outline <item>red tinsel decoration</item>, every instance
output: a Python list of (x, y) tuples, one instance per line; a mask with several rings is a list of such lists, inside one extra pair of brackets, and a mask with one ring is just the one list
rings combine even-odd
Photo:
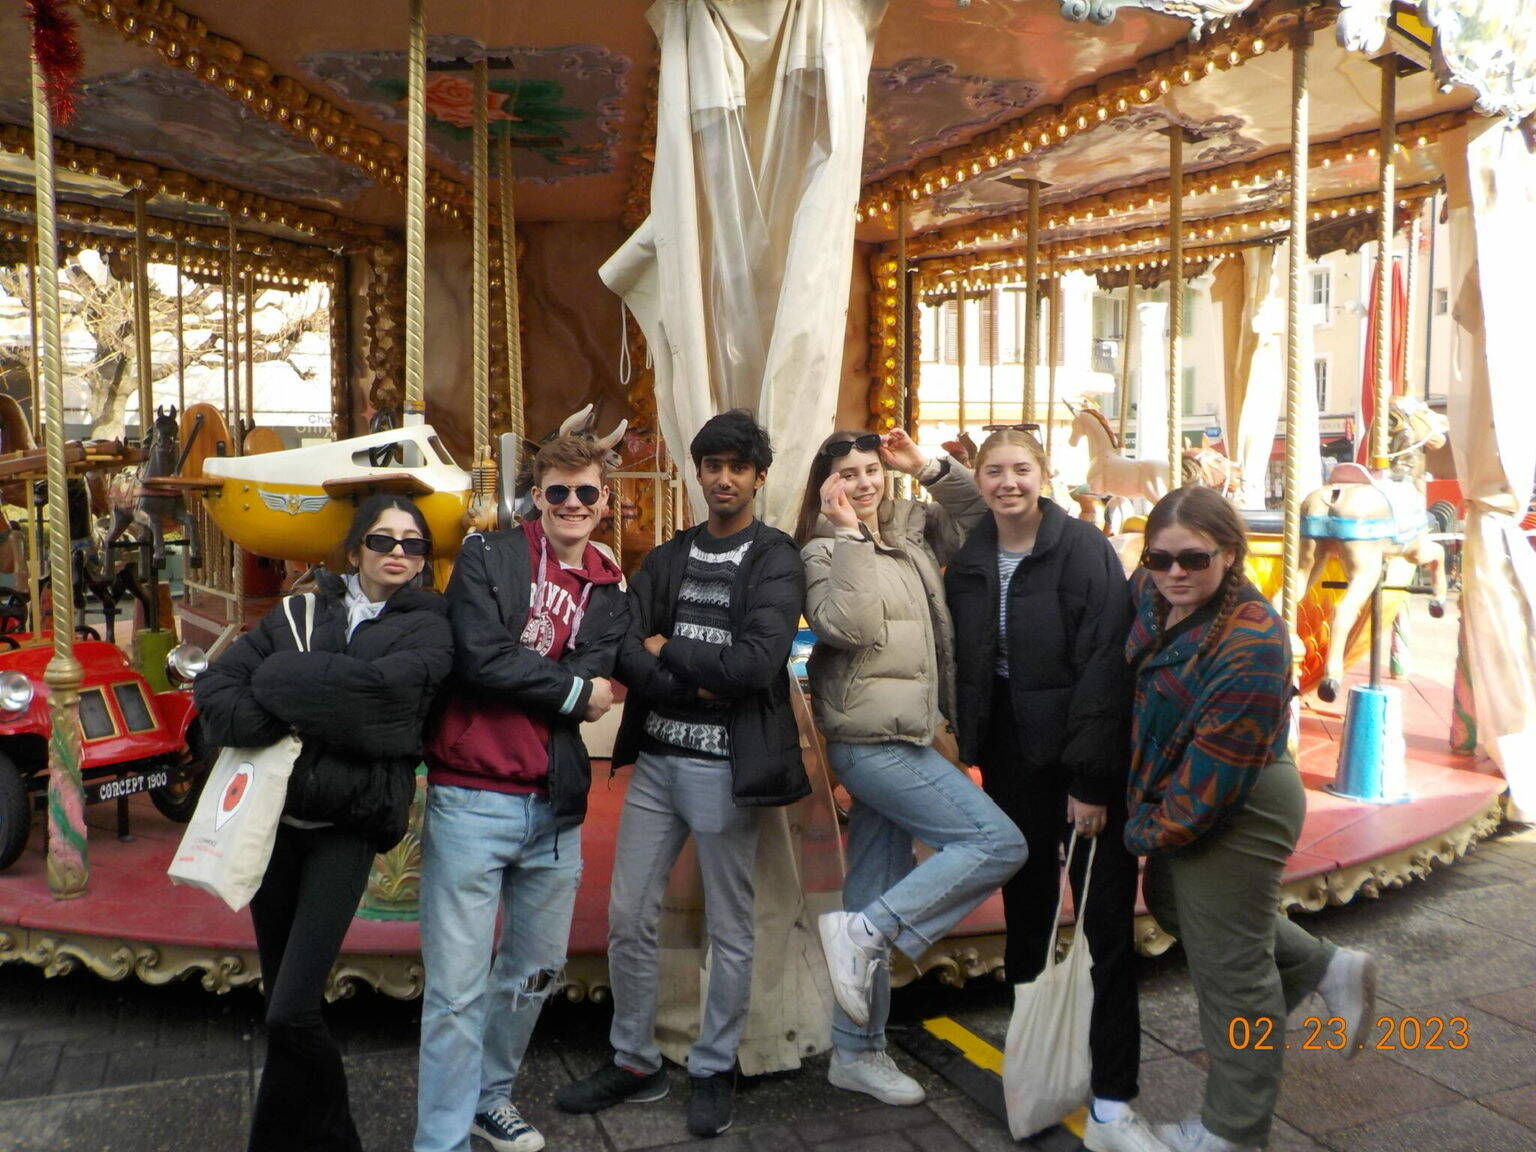
[(79, 46), (76, 23), (66, 12), (63, 0), (26, 0), (27, 17), (32, 25), (32, 48), (43, 74), (48, 101), (55, 126), (65, 126), (72, 120), (75, 110), (75, 87), (83, 71), (83, 55)]

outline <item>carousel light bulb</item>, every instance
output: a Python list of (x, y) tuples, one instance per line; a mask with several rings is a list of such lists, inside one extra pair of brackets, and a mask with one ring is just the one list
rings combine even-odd
[(1374, 146), (1372, 146), (1367, 149), (1367, 156), (1371, 158), (1377, 158), (1379, 154), (1378, 149)]
[(939, 179), (939, 186), (941, 190), (949, 187), (950, 182), (947, 176), (941, 175)]
[(1261, 37), (1256, 37), (1251, 44), (1251, 50), (1254, 55), (1262, 54), (1266, 51), (1267, 45), (1265, 40)]
[(982, 169), (982, 164), (978, 161), (974, 161), (971, 165), (971, 175), (979, 175)]
[(1032, 145), (1030, 141), (1026, 139), (1021, 142), (1020, 147), (1021, 151), (1026, 154), (1030, 153), (1032, 149)]
[(933, 190), (933, 185), (931, 181), (925, 181), (923, 184), (923, 190), (924, 194), (932, 195)]
[(892, 203), (887, 199), (881, 201), (881, 212), (884, 214), (890, 214), (892, 211)]
[(1012, 161), (1017, 155), (1015, 148), (1009, 145), (1004, 151), (1004, 160)]
[(1066, 123), (1058, 123), (1056, 130), (1056, 135), (1060, 138), (1065, 138), (1068, 134), (1069, 129)]
[(915, 187), (909, 188), (909, 198), (915, 201), (919, 199), (919, 190)]
[(1095, 117), (1100, 123), (1108, 119), (1108, 109), (1101, 105), (1095, 108)]
[(1324, 168), (1331, 167), (1331, 158), (1325, 155), (1320, 159), (1320, 166)]
[(1190, 84), (1193, 78), (1191, 69), (1186, 66), (1180, 70), (1180, 80), (1181, 84), (1186, 85)]
[(1136, 98), (1141, 102), (1146, 102), (1150, 100), (1152, 95), (1149, 88), (1144, 86), (1137, 89)]
[(1417, 138), (1416, 145), (1419, 147), (1427, 146), (1428, 140), (1427, 136), (1421, 134)]
[(1075, 124), (1078, 130), (1086, 129), (1087, 125), (1087, 118), (1083, 115), (1078, 115), (1075, 120)]
[(1123, 112), (1128, 108), (1128, 100), (1123, 96), (1121, 96), (1116, 99), (1115, 104), (1116, 111)]
[(1048, 131), (1042, 131), (1039, 136), (1039, 144), (1043, 147), (1048, 146), (1050, 142), (1050, 135)]
[(988, 167), (993, 168), (997, 166), (999, 162), (998, 157), (994, 154), (988, 154), (986, 161)]
[(1344, 161), (1347, 163), (1353, 162), (1355, 158), (1355, 153), (1351, 150), (1347, 150), (1344, 154)]
[(1240, 53), (1234, 49), (1230, 51), (1227, 56), (1228, 65), (1235, 66), (1240, 63), (1241, 59)]
[(188, 52), (185, 57), (183, 62), (185, 67), (190, 71), (196, 72), (200, 67), (201, 59), (197, 52)]

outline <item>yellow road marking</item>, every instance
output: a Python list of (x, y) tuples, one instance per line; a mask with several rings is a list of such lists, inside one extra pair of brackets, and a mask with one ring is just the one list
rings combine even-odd
[[(932, 1035), (953, 1045), (973, 1064), (1001, 1076), (1003, 1068), (1003, 1052), (949, 1017), (938, 1017), (923, 1021), (923, 1027)], [(1081, 1140), (1087, 1117), (1087, 1109), (1080, 1108), (1062, 1120), (1061, 1124)]]

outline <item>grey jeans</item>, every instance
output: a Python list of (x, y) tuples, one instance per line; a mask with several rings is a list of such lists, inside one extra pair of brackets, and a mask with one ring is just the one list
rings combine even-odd
[[(1142, 884), (1147, 904), (1158, 923), (1183, 943), (1198, 1002), (1202, 1039), (1210, 1060), (1202, 1117), (1209, 1131), (1238, 1144), (1263, 1146), (1267, 1142), (1282, 1072), (1286, 1014), (1315, 989), (1337, 947), (1314, 937), (1278, 910), (1281, 876), (1301, 831), (1306, 802), (1298, 770), (1290, 760), (1278, 760), (1262, 769), (1243, 809), (1224, 826), (1183, 849), (1149, 856)], [(1234, 1048), (1231, 1028), (1236, 1017), (1248, 1026), (1237, 1033), (1269, 1035), (1269, 1045)]]
[(617, 1064), (649, 1073), (661, 1067), (661, 1053), (654, 1034), (658, 991), (658, 929), (662, 902), (671, 869), (689, 835), (693, 836), (703, 882), (706, 926), (710, 947), (708, 992), (700, 1032), (688, 1055), (688, 1071), (696, 1077), (725, 1072), (733, 1068), (748, 1009), (753, 959), (753, 874), (760, 823), (758, 809), (737, 807), (732, 799), (730, 766), (723, 760), (642, 753), (634, 768), (625, 798), (615, 850), (609, 909), (609, 970), (615, 1009), (610, 1037)]

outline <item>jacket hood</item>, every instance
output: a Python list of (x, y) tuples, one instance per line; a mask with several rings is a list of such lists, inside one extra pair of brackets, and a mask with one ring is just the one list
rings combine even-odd
[[(589, 541), (584, 550), (581, 568), (566, 570), (572, 575), (595, 586), (616, 585), (622, 581), (624, 575), (615, 562), (601, 549)], [(547, 545), (547, 536), (539, 519), (524, 521), (523, 530), (532, 550), (536, 553)]]

